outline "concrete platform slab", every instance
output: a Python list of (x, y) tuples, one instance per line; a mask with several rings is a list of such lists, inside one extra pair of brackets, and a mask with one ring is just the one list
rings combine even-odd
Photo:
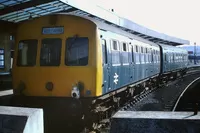
[(194, 115), (193, 116), (193, 112), (169, 112), (155, 111), (157, 112), (149, 111), (139, 111), (135, 112), (131, 111), (119, 111), (112, 117), (111, 124), (111, 128), (110, 133), (195, 133), (200, 132), (200, 126), (199, 128), (200, 122), (200, 114)]
[(3, 96), (12, 95), (13, 93), (13, 89), (9, 89), (9, 90), (0, 91), (0, 97)]
[(42, 133), (44, 132), (44, 128), (43, 123), (44, 125), (43, 118), (43, 110), (41, 109), (16, 107), (0, 106), (0, 133)]

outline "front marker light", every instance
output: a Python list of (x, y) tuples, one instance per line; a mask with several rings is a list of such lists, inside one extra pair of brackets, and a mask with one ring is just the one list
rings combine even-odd
[(74, 98), (79, 99), (80, 97), (80, 92), (79, 88), (75, 85), (75, 87), (74, 85), (71, 92), (71, 96)]

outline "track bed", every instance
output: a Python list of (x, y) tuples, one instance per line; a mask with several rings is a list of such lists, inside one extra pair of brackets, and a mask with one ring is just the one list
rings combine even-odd
[(200, 76), (200, 72), (196, 72), (195, 74), (189, 74), (185, 76), (184, 77), (171, 82), (166, 85), (167, 86), (162, 87), (151, 93), (146, 97), (145, 97), (141, 100), (132, 106), (128, 108), (125, 109), (128, 111), (171, 111), (175, 103), (179, 96), (186, 87), (189, 84), (195, 79)]

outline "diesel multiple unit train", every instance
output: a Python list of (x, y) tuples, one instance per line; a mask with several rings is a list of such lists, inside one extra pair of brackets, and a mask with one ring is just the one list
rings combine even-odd
[(183, 74), (186, 70), (188, 57), (187, 51), (176, 47), (162, 44), (157, 44), (138, 37), (124, 30), (97, 20), (89, 18), (66, 14), (56, 14), (52, 15), (44, 16), (29, 21), (23, 22), (19, 24), (16, 36), (17, 42), (14, 55), (13, 70), (12, 69), (14, 94), (13, 101), (15, 104), (19, 103), (24, 106), (41, 107), (46, 107), (58, 112), (62, 111), (71, 116), (79, 116), (85, 120), (92, 120), (94, 115), (99, 118), (101, 114), (109, 114), (129, 98), (139, 94), (170, 78)]

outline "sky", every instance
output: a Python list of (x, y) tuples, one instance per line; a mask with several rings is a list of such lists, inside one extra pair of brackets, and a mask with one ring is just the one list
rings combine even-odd
[(172, 36), (187, 40), (189, 40), (191, 45), (192, 44), (197, 43), (197, 45), (200, 45), (200, 15), (199, 17), (200, 9), (200, 1), (198, 0), (92, 0), (96, 4), (101, 6), (105, 8), (106, 9), (114, 9), (115, 13), (126, 18), (133, 21), (138, 24), (146, 27), (153, 30)]

